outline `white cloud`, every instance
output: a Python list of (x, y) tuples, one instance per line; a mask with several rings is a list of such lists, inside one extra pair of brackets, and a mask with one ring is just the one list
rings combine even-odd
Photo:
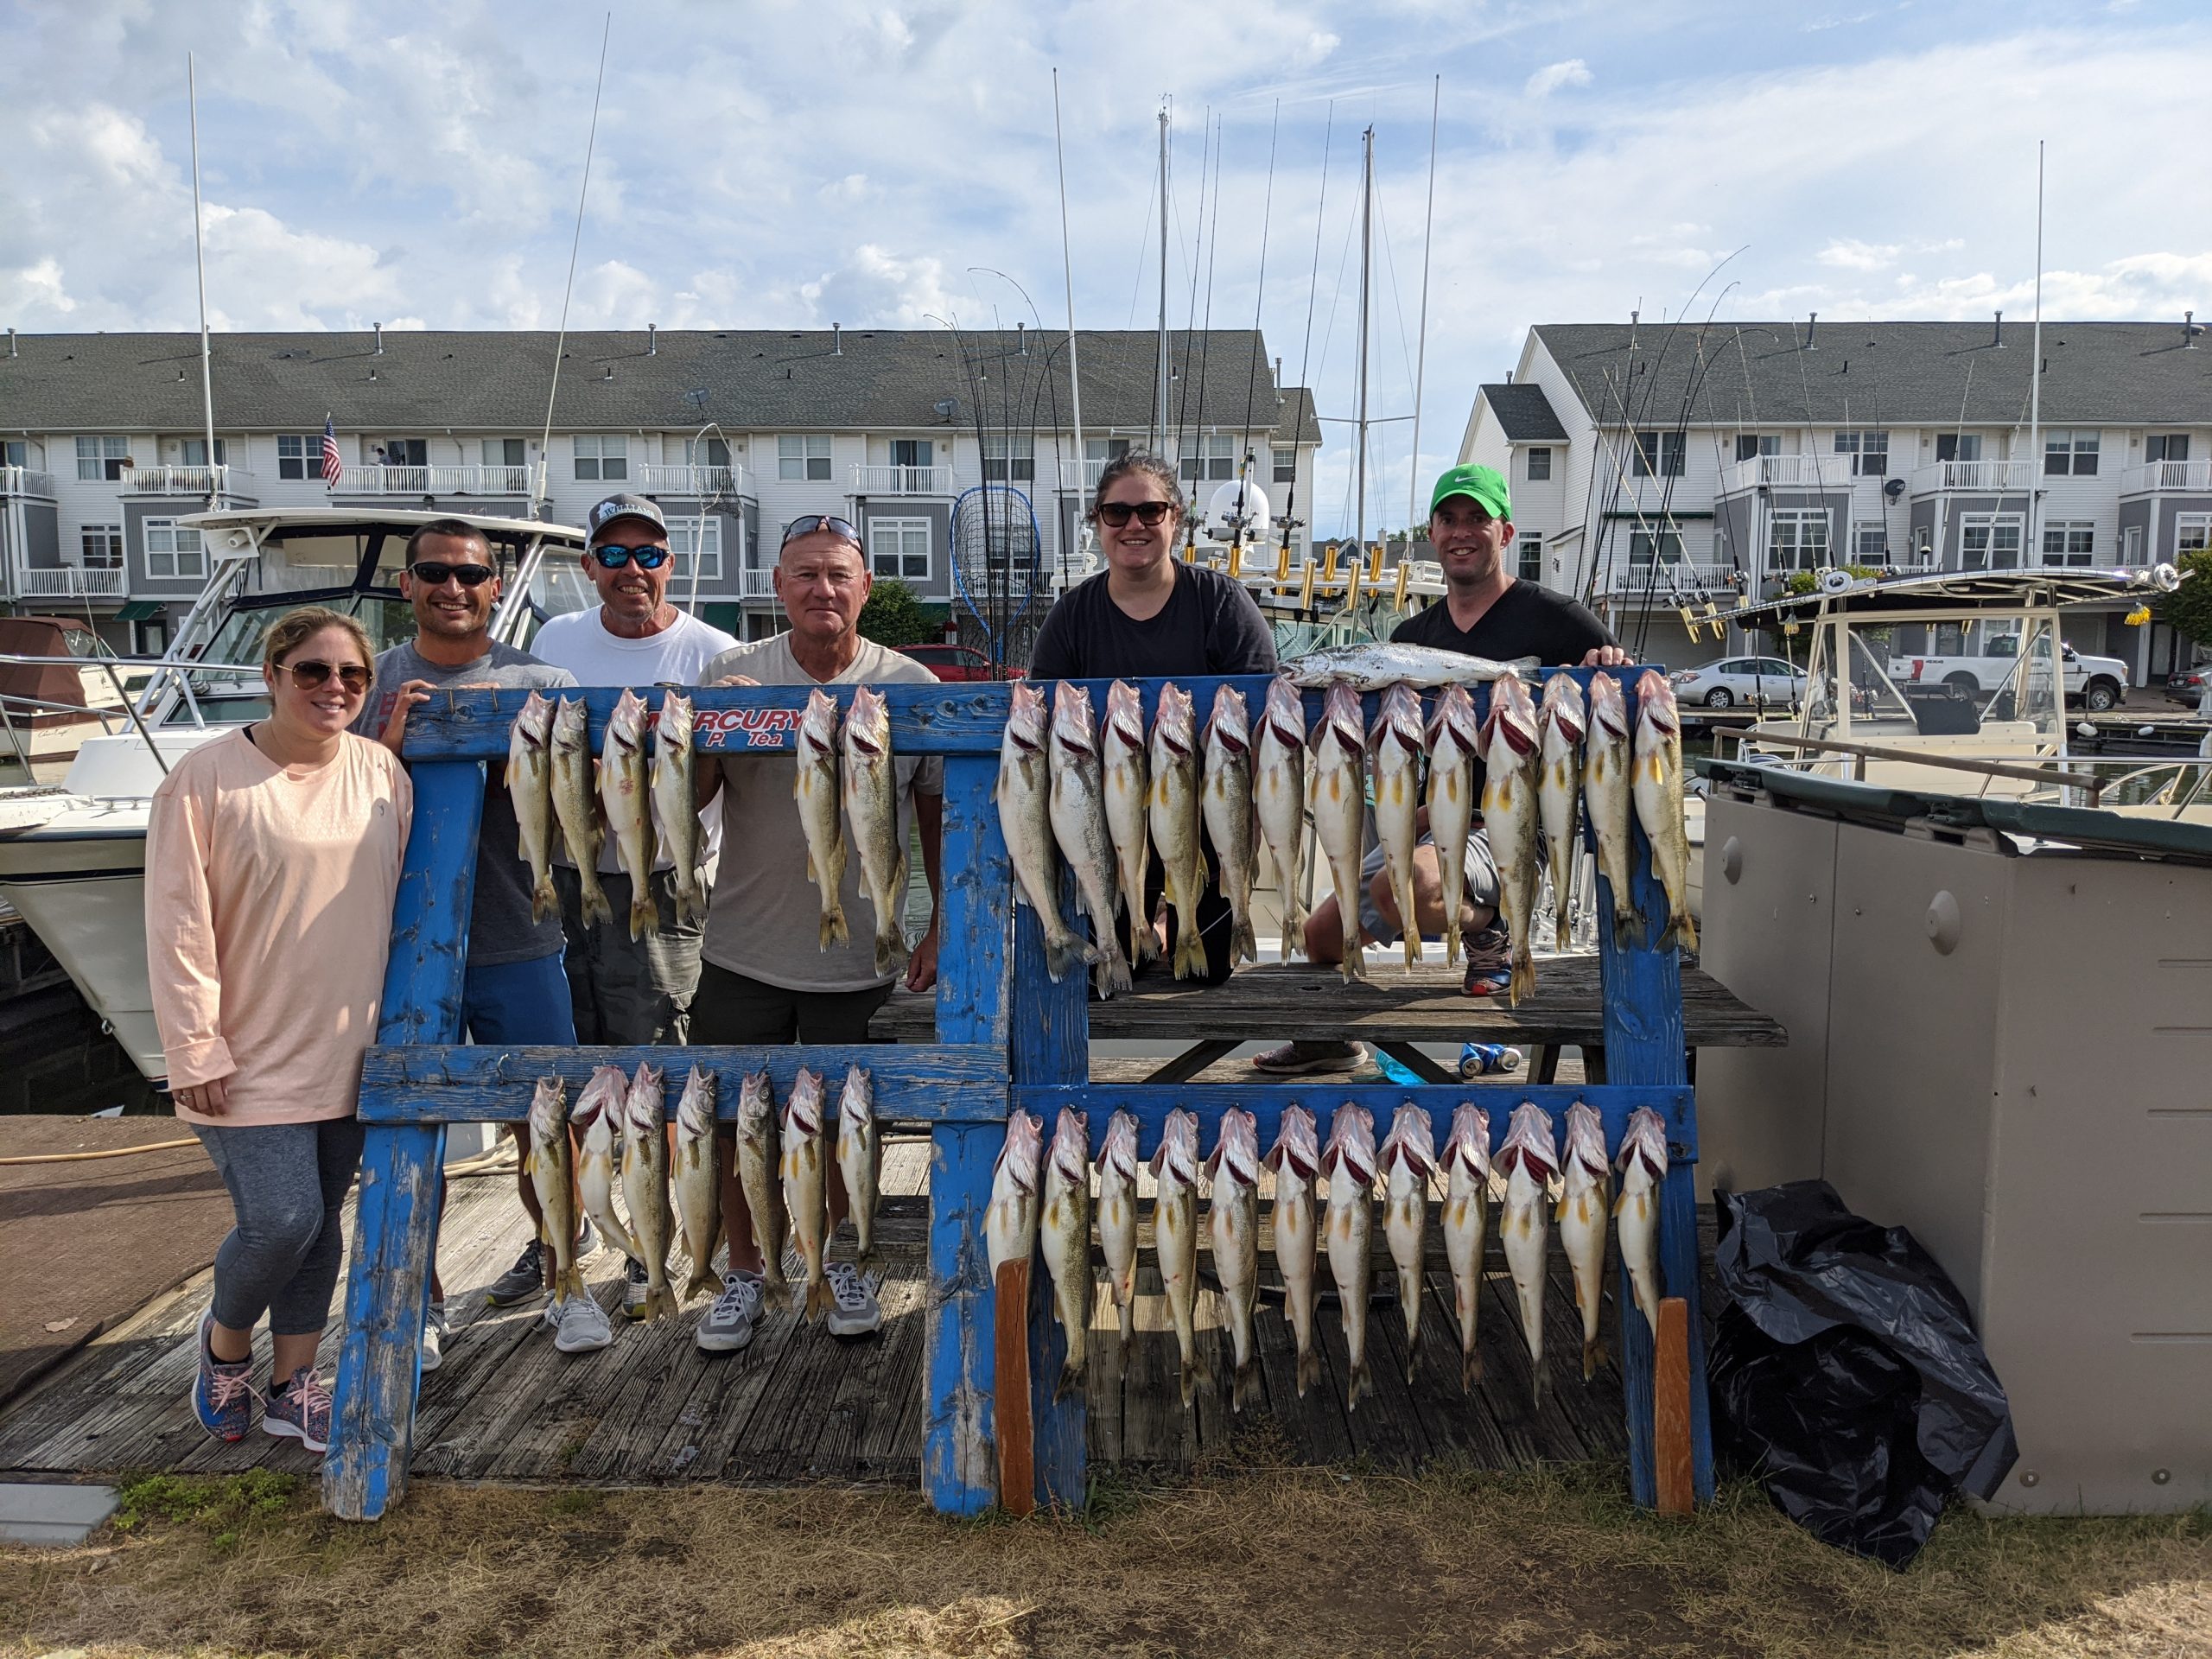
[(856, 247), (849, 262), (799, 286), (797, 294), (808, 309), (807, 321), (817, 326), (836, 321), (848, 326), (933, 327), (937, 319), (952, 319), (957, 304), (946, 287), (943, 263), (933, 257), (901, 257), (872, 244)]
[(1524, 89), (1528, 97), (1534, 99), (1543, 99), (1562, 87), (1590, 85), (1593, 76), (1583, 59), (1574, 58), (1545, 66), (1530, 76)]
[(1892, 265), (1903, 250), (1901, 244), (1875, 245), (1854, 238), (1833, 240), (1815, 257), (1819, 264), (1834, 268), (1865, 271), (1880, 270)]

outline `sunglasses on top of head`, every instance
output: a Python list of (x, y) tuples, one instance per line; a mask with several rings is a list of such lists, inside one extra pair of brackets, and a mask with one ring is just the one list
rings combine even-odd
[(457, 580), (464, 588), (474, 588), (493, 579), (497, 574), (491, 567), (474, 563), (455, 564), (438, 561), (421, 560), (409, 567), (410, 575), (417, 581), (429, 587), (443, 586), (448, 580)]
[(591, 548), (591, 555), (604, 569), (616, 570), (634, 561), (639, 569), (650, 570), (658, 569), (671, 558), (671, 550), (664, 544), (648, 543), (633, 545), (605, 542)]
[(849, 542), (856, 547), (861, 544), (861, 537), (855, 526), (843, 518), (829, 514), (811, 514), (792, 520), (783, 533), (782, 544), (785, 545), (800, 537), (821, 531), (827, 531)]
[(1095, 510), (1097, 518), (1109, 527), (1119, 528), (1126, 526), (1134, 516), (1145, 528), (1157, 527), (1173, 509), (1173, 503), (1158, 500), (1148, 500), (1138, 503), (1105, 502), (1098, 504)]
[(365, 692), (372, 675), (367, 666), (354, 663), (334, 664), (316, 658), (276, 665), (290, 675), (296, 686), (302, 690), (313, 690), (324, 685), (334, 672), (343, 690), (356, 695)]

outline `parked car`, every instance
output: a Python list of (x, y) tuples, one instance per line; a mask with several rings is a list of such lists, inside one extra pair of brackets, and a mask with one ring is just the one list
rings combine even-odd
[(2191, 709), (2206, 709), (2208, 686), (2212, 686), (2212, 664), (2200, 664), (2169, 674), (2164, 683), (2164, 692), (2169, 700)]
[(1676, 671), (1669, 674), (1678, 700), (1722, 709), (1740, 703), (1757, 708), (1764, 704), (1790, 705), (1802, 701), (1806, 682), (1804, 673), (1780, 658), (1738, 658), (1720, 660), (1698, 667)]
[[(1972, 696), (1997, 691), (2012, 675), (2018, 653), (2018, 635), (2005, 634), (1989, 637), (1982, 653), (1971, 655), (1892, 657), (1888, 666), (1891, 677), (1901, 687), (1912, 683), (1948, 684)], [(2065, 694), (2068, 702), (2080, 704), (2091, 713), (2103, 713), (2120, 705), (2128, 687), (2126, 664), (2116, 658), (2080, 654), (2071, 644), (2062, 644)]]
[(958, 645), (932, 643), (898, 647), (901, 653), (908, 655), (929, 669), (941, 682), (988, 682), (996, 678), (1020, 678), (1025, 671), (1010, 666), (995, 674), (986, 655), (975, 648)]

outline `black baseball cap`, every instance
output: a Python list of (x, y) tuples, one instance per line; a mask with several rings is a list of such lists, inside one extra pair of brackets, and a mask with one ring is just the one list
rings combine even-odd
[(658, 504), (645, 496), (623, 492), (607, 498), (594, 506), (587, 516), (588, 541), (595, 541), (605, 527), (620, 519), (632, 518), (648, 521), (665, 536), (667, 527), (665, 519)]

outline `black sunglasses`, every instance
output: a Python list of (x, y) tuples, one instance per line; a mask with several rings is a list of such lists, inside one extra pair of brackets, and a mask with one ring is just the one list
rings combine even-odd
[(416, 562), (410, 567), (410, 572), (416, 580), (431, 587), (442, 586), (450, 580), (456, 580), (465, 588), (474, 588), (493, 579), (497, 573), (490, 567), (479, 564), (454, 564), (442, 562), (424, 560)]
[(312, 690), (323, 686), (335, 672), (341, 687), (346, 692), (358, 695), (365, 691), (371, 683), (372, 671), (365, 665), (352, 663), (335, 665), (321, 660), (311, 659), (277, 666), (290, 674), (296, 687), (302, 690)]
[(1149, 500), (1140, 503), (1107, 502), (1098, 504), (1095, 510), (1096, 518), (1109, 527), (1119, 528), (1126, 526), (1134, 516), (1147, 528), (1157, 527), (1173, 509), (1173, 504), (1158, 500)]
[(591, 550), (592, 556), (602, 568), (610, 570), (620, 569), (632, 561), (642, 569), (657, 569), (671, 557), (669, 547), (660, 544), (628, 545), (621, 543), (609, 543), (596, 545)]
[(824, 530), (859, 547), (861, 543), (858, 530), (848, 520), (836, 515), (814, 514), (797, 518), (786, 526), (782, 540), (784, 545), (802, 536)]

